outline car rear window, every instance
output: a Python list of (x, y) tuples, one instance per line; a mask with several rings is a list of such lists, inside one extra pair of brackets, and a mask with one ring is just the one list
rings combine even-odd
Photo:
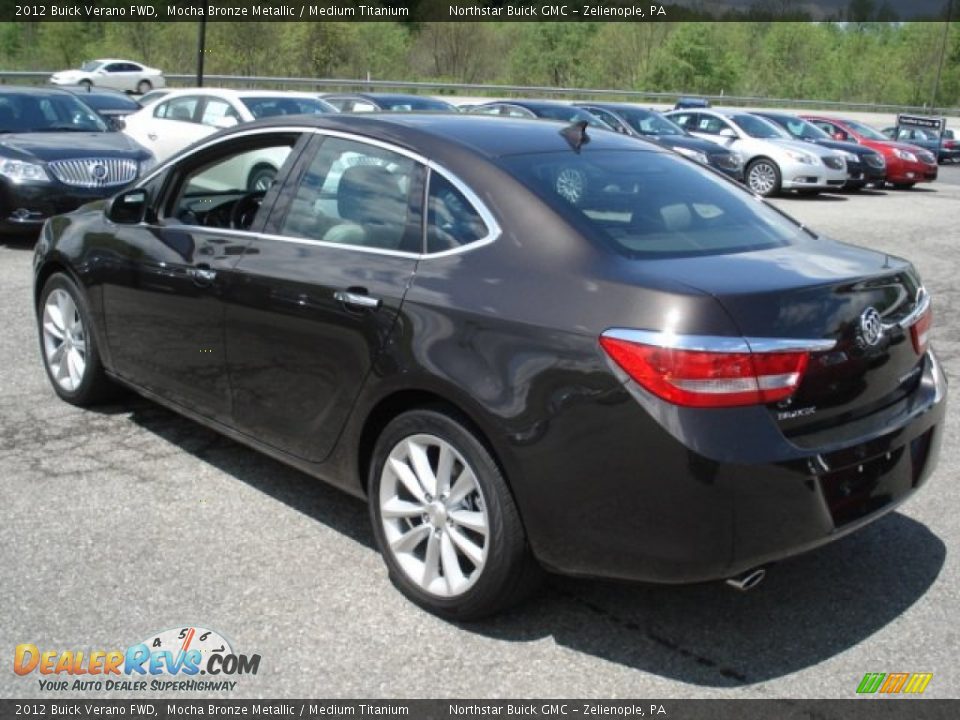
[(752, 251), (793, 244), (803, 231), (799, 226), (751, 194), (692, 162), (669, 154), (644, 151), (590, 151), (587, 145), (579, 154), (572, 151), (508, 156), (500, 159), (502, 166), (587, 236), (598, 239), (627, 257), (646, 258), (713, 255)]

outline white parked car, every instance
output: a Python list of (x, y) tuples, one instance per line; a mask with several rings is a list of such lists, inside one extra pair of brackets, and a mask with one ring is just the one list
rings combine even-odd
[[(334, 107), (313, 95), (307, 93), (209, 88), (198, 88), (173, 91), (139, 111), (126, 117), (124, 132), (139, 143), (153, 152), (158, 162), (162, 162), (190, 145), (219, 130), (267, 117), (337, 112)], [(204, 173), (202, 180), (207, 184), (214, 183), (205, 189), (219, 191), (231, 189), (218, 185), (220, 174), (225, 178), (246, 177), (248, 191), (259, 191), (268, 189), (289, 151), (288, 147), (257, 154), (244, 154), (242, 159), (250, 166), (240, 173), (230, 166), (222, 168), (223, 172)]]
[(754, 192), (767, 198), (784, 190), (796, 190), (802, 193), (813, 194), (828, 190), (842, 188), (847, 181), (846, 159), (839, 151), (794, 140), (784, 131), (773, 123), (744, 111), (691, 108), (664, 113), (669, 118), (695, 136), (714, 142), (739, 155), (744, 167), (744, 182)]
[(88, 85), (144, 94), (154, 89), (165, 87), (166, 82), (161, 70), (128, 60), (116, 59), (100, 59), (84, 63), (80, 69), (68, 70), (55, 73), (50, 77), (50, 83), (58, 85)]

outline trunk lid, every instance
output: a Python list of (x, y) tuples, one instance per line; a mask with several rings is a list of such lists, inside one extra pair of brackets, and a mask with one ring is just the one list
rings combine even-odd
[(711, 294), (719, 301), (745, 337), (806, 340), (831, 339), (837, 344), (829, 351), (813, 353), (800, 386), (791, 398), (769, 406), (771, 413), (787, 436), (815, 432), (860, 418), (900, 400), (914, 390), (920, 378), (923, 360), (914, 347), (909, 329), (899, 325), (917, 309), (921, 297), (919, 276), (906, 260), (848, 245), (818, 239), (789, 246), (755, 252), (688, 258), (667, 259), (647, 264), (646, 271), (655, 270)]

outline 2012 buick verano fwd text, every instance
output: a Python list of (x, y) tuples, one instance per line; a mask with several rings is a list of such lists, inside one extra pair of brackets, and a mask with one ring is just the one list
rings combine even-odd
[[(502, 609), (531, 591), (542, 571), (674, 583), (730, 578), (833, 540), (889, 512), (921, 486), (935, 467), (943, 426), (947, 383), (929, 343), (931, 300), (909, 261), (819, 237), (730, 180), (643, 140), (575, 125), (474, 115), (371, 115), (285, 118), (251, 123), (204, 140), (119, 195), (47, 221), (35, 252), (36, 309), (43, 361), (55, 392), (77, 406), (104, 401), (119, 383), (369, 501), (373, 531), (394, 583), (415, 602), (445, 617), (473, 618)], [(250, 191), (245, 172), (249, 158), (266, 152), (284, 160), (271, 186)]]

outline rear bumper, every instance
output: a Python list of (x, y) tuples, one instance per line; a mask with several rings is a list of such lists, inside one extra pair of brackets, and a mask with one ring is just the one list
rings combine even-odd
[(617, 402), (616, 418), (593, 437), (597, 447), (581, 468), (539, 468), (553, 473), (550, 498), (531, 511), (523, 487), (516, 491), (534, 552), (545, 566), (562, 573), (670, 583), (698, 582), (720, 579), (815, 548), (848, 534), (896, 508), (926, 482), (937, 462), (946, 403), (946, 379), (931, 352), (918, 388), (910, 397), (854, 425), (841, 428), (845, 440), (810, 449), (781, 435), (764, 406), (703, 412), (669, 406), (627, 382), (627, 402), (636, 405), (632, 419), (628, 407)]

